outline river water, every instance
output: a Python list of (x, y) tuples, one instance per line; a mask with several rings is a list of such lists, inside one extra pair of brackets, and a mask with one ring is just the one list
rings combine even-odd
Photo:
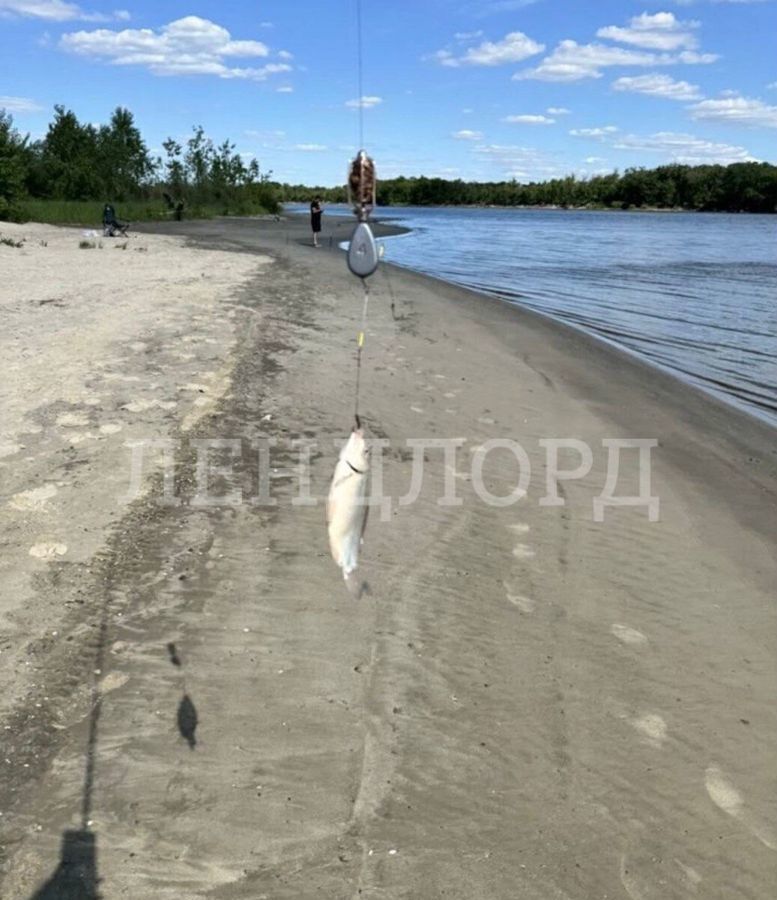
[(385, 260), (520, 304), (575, 326), (634, 353), (777, 425), (777, 216), (524, 209), (415, 208), (377, 209), (376, 217), (412, 228), (411, 234), (385, 241)]

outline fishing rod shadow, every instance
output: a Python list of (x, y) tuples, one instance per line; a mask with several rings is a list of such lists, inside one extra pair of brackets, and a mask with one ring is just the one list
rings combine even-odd
[(197, 744), (196, 731), (198, 724), (198, 717), (196, 707), (187, 690), (183, 670), (183, 664), (175, 643), (169, 642), (166, 647), (170, 661), (173, 666), (181, 670), (181, 685), (182, 695), (177, 708), (176, 717), (176, 722), (179, 733), (186, 741), (190, 750), (194, 750)]
[(109, 620), (111, 593), (107, 588), (102, 602), (97, 645), (93, 668), (91, 695), (91, 703), (80, 814), (80, 829), (68, 829), (63, 832), (59, 864), (52, 876), (31, 896), (30, 900), (102, 900), (98, 892), (97, 835), (90, 827), (91, 822), (99, 724), (103, 699), (99, 679), (104, 669), (106, 648), (109, 631)]
[(96, 834), (88, 829), (65, 830), (62, 840), (60, 861), (57, 869), (50, 879), (31, 896), (30, 900), (102, 900), (97, 888), (99, 880), (97, 873), (97, 845)]

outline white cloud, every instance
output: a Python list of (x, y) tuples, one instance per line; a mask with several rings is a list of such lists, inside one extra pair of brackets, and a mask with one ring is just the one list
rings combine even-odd
[(35, 101), (28, 98), (0, 95), (0, 109), (3, 109), (9, 113), (25, 113), (38, 111), (44, 108)]
[(735, 162), (753, 161), (754, 157), (744, 147), (711, 142), (686, 134), (680, 134), (669, 132), (660, 132), (650, 135), (627, 135), (617, 138), (613, 143), (613, 147), (620, 150), (645, 151), (660, 153), (675, 162), (691, 165), (710, 163), (729, 164)]
[(624, 92), (637, 93), (681, 101), (700, 100), (702, 96), (698, 87), (685, 81), (676, 81), (666, 74), (647, 74), (633, 77), (622, 77), (616, 80), (612, 86), (614, 90)]
[(570, 110), (566, 108), (562, 107), (548, 107), (546, 111), (549, 115), (565, 115), (570, 114)]
[(777, 81), (776, 81), (767, 85), (767, 89), (777, 89)]
[(125, 10), (116, 10), (111, 14), (87, 12), (74, 3), (66, 2), (66, 0), (0, 0), (0, 17), (13, 16), (42, 19), (48, 21), (74, 21), (78, 20), (100, 22), (107, 22), (113, 20), (126, 20), (130, 18), (129, 12)]
[(77, 19), (81, 17), (81, 11), (77, 5), (59, 0), (0, 0), (0, 13), (43, 19), (51, 21), (64, 21)]
[(67, 51), (83, 56), (104, 60), (114, 65), (125, 66), (141, 65), (157, 76), (207, 74), (226, 79), (245, 79), (261, 81), (273, 74), (291, 71), (291, 66), (286, 63), (267, 63), (261, 67), (231, 67), (224, 62), (233, 58), (266, 58), (270, 51), (264, 43), (253, 40), (234, 40), (226, 29), (209, 20), (194, 16), (187, 16), (164, 25), (157, 31), (150, 29), (127, 29), (120, 31), (101, 29), (68, 33), (62, 36), (60, 46)]
[(519, 72), (512, 76), (514, 80), (534, 79), (555, 82), (569, 82), (602, 77), (602, 69), (611, 66), (632, 67), (660, 66), (680, 64), (694, 65), (714, 63), (718, 58), (715, 54), (698, 52), (695, 32), (699, 22), (678, 20), (672, 12), (659, 12), (654, 14), (644, 13), (631, 19), (628, 27), (608, 26), (597, 30), (597, 36), (629, 45), (627, 48), (598, 43), (579, 44), (573, 40), (564, 40), (534, 68)]
[(294, 58), (292, 53), (288, 51), (284, 50), (280, 50), (277, 55), (279, 59), (287, 60), (291, 60)]
[[(607, 126), (602, 128), (576, 129), (569, 132), (574, 136), (592, 138), (615, 149), (635, 152), (660, 154), (667, 161), (691, 165), (718, 163), (724, 165), (735, 162), (753, 161), (754, 158), (745, 147), (712, 142), (688, 134), (668, 132), (659, 132), (647, 135), (623, 134), (616, 126)], [(591, 156), (590, 161), (599, 159)]]
[(289, 85), (284, 85), (277, 88), (275, 92), (282, 93), (294, 93), (294, 88)]
[(543, 59), (537, 67), (519, 72), (513, 76), (513, 80), (533, 79), (554, 82), (571, 82), (585, 79), (602, 77), (602, 68), (614, 66), (633, 67), (641, 67), (682, 63), (689, 64), (713, 63), (718, 57), (713, 54), (700, 54), (693, 51), (683, 51), (678, 54), (648, 52), (644, 50), (637, 50), (594, 43), (582, 45), (573, 40), (565, 40), (560, 42), (553, 52)]
[(466, 129), (463, 129), (456, 132), (452, 133), (452, 137), (458, 140), (479, 141), (483, 139), (483, 132)]
[(650, 65), (654, 63), (654, 55), (595, 44), (581, 45), (572, 40), (564, 40), (535, 68), (521, 71), (512, 76), (514, 80), (534, 79), (555, 82), (568, 82), (591, 78), (602, 78), (601, 67), (615, 65)]
[(676, 60), (670, 60), (670, 62), (678, 62), (684, 64), (694, 65), (699, 64), (710, 64), (716, 62), (719, 58), (718, 54), (710, 53), (699, 53), (695, 51), (683, 51), (677, 56)]
[(777, 106), (769, 105), (760, 100), (737, 96), (726, 96), (720, 99), (712, 99), (704, 100), (690, 107), (691, 117), (695, 120), (715, 121), (745, 126), (777, 128)]
[(584, 161), (585, 163), (590, 165), (595, 164), (602, 163), (606, 162), (605, 158), (596, 156), (587, 156)]
[(495, 42), (485, 41), (475, 47), (471, 47), (461, 56), (456, 56), (449, 50), (440, 50), (431, 57), (444, 66), (455, 67), (467, 65), (482, 66), (495, 66), (518, 62), (540, 53), (545, 49), (544, 45), (536, 42), (521, 32), (508, 33), (502, 40)]
[(620, 131), (616, 126), (609, 125), (602, 127), (574, 129), (570, 130), (569, 134), (573, 136), (591, 138), (598, 140), (602, 140)]
[(671, 51), (684, 49), (691, 50), (696, 49), (698, 42), (693, 32), (700, 24), (695, 21), (680, 21), (670, 12), (659, 12), (653, 15), (644, 13), (631, 19), (628, 27), (609, 26), (600, 28), (596, 36), (650, 50)]
[(555, 119), (543, 115), (527, 114), (521, 114), (519, 115), (509, 115), (503, 118), (502, 121), (512, 124), (541, 125), (550, 125), (555, 123)]
[(553, 177), (563, 173), (559, 166), (537, 149), (512, 145), (491, 144), (476, 146), (473, 151), (481, 160), (489, 162), (497, 166), (500, 172), (504, 177), (525, 180), (533, 179), (538, 180)]
[(361, 98), (353, 99), (345, 102), (345, 106), (351, 108), (359, 108), (366, 109), (373, 108), (382, 103), (383, 99), (377, 96), (362, 96)]
[(478, 38), (483, 36), (483, 30), (476, 30), (478, 31), (466, 32), (458, 32), (454, 34), (454, 39), (460, 42), (467, 42)]
[(303, 143), (294, 145), (293, 149), (298, 151), (309, 152), (319, 152), (326, 151), (328, 148), (324, 145), (312, 143)]

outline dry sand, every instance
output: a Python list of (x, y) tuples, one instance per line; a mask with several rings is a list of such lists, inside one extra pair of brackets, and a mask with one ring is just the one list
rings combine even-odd
[[(774, 519), (777, 483), (774, 431), (610, 348), (535, 315), (410, 273), (384, 269), (373, 278), (361, 408), (369, 434), (389, 440), (384, 469), (386, 492), (396, 499), (411, 481), (410, 438), (463, 438), (455, 480), (462, 506), (439, 506), (448, 472), (439, 451), (429, 450), (420, 498), (369, 523), (362, 564), (371, 592), (355, 602), (328, 556), (322, 506), (292, 505), (298, 484), (279, 470), (295, 463), (291, 439), (312, 439), (312, 494), (321, 498), (352, 417), (353, 353), (362, 297), (336, 248), (310, 249), (304, 223), (242, 220), (180, 225), (193, 239), (135, 234), (126, 249), (77, 250), (78, 233), (31, 227), (1, 230), (31, 236), (23, 251), (1, 246), (4, 380), (0, 516), (3, 532), (0, 671), (4, 690), (0, 774), (0, 893), (3, 898), (278, 898), (631, 898), (771, 898), (777, 886)], [(196, 474), (192, 438), (239, 438), (243, 452), (213, 490), (243, 489), (246, 502), (215, 507), (161, 505), (162, 481), (151, 469), (142, 498), (120, 506), (129, 481), (128, 438), (175, 437), (178, 494), (190, 499)], [(610, 508), (596, 523), (591, 506), (606, 482), (603, 438), (654, 438), (652, 488), (660, 500), (660, 520), (650, 523), (645, 507)], [(493, 437), (520, 441), (533, 465), (528, 497), (501, 509), (478, 500), (469, 477), (474, 449)], [(585, 440), (595, 451), (591, 474), (562, 484), (565, 506), (545, 506), (545, 438)], [(274, 437), (273, 508), (254, 504), (259, 465), (248, 442)], [(487, 489), (505, 495), (516, 485), (515, 459), (495, 450), (484, 469)], [(637, 470), (630, 465), (618, 485), (622, 493), (635, 493)], [(68, 894), (74, 870), (87, 886)], [(345, 230), (329, 220), (325, 238)]]

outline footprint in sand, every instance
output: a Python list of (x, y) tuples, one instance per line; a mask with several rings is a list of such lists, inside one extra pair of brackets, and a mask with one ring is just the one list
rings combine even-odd
[(31, 490), (18, 493), (10, 498), (9, 505), (14, 508), (21, 511), (32, 511), (41, 510), (45, 507), (47, 502), (57, 494), (57, 487), (51, 483)]
[(101, 694), (105, 694), (123, 687), (129, 680), (129, 675), (117, 671), (113, 671), (106, 675), (99, 683), (99, 689)]
[(519, 534), (527, 534), (530, 530), (530, 526), (525, 523), (515, 523), (506, 526), (511, 530)]
[(512, 553), (515, 558), (520, 559), (529, 559), (535, 557), (535, 550), (528, 545), (523, 543), (518, 543), (513, 549)]
[(176, 405), (176, 401), (145, 400), (139, 399), (126, 404), (121, 408), (131, 412), (141, 412), (156, 408), (167, 410), (173, 409)]
[(667, 737), (667, 727), (665, 722), (661, 716), (652, 713), (648, 713), (630, 722), (633, 726), (646, 740), (650, 745), (660, 749)]
[(69, 444), (74, 446), (93, 439), (94, 435), (89, 432), (71, 432), (64, 438)]
[(523, 595), (514, 594), (508, 592), (506, 595), (508, 601), (519, 609), (522, 613), (530, 614), (534, 612), (536, 608), (536, 604), (534, 600)]
[(61, 427), (84, 427), (89, 425), (89, 419), (87, 416), (71, 413), (65, 413), (58, 416), (56, 420), (56, 424)]
[(744, 800), (739, 792), (726, 777), (719, 767), (712, 765), (705, 770), (705, 786), (708, 794), (713, 803), (730, 816), (742, 822), (758, 840), (770, 849), (777, 850), (777, 838), (769, 827), (757, 821), (756, 817), (745, 808)]
[(0, 458), (2, 458), (14, 455), (24, 448), (21, 445), (9, 442), (5, 443), (0, 443)]
[(696, 892), (698, 885), (702, 880), (702, 876), (692, 867), (685, 864), (675, 857), (674, 861), (681, 871), (684, 877), (686, 887), (691, 891)]
[(639, 645), (646, 645), (648, 641), (647, 637), (642, 633), (637, 630), (625, 625), (619, 624), (613, 624), (610, 629), (611, 633), (623, 643), (636, 646)]
[(66, 544), (55, 542), (43, 542), (32, 546), (29, 550), (29, 555), (38, 559), (52, 559), (66, 554), (68, 549)]

